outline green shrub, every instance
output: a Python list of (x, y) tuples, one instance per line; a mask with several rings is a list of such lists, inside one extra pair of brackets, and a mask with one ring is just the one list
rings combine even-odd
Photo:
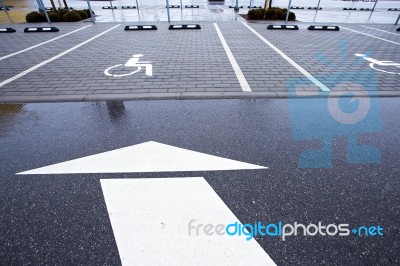
[(257, 17), (257, 13), (255, 9), (252, 9), (248, 11), (247, 17), (249, 20), (253, 20), (260, 19)]
[(259, 11), (262, 18), (260, 19), (264, 19), (266, 10), (262, 8), (258, 8), (260, 9), (256, 9)]
[[(90, 10), (88, 9), (84, 9), (83, 12), (84, 10), (87, 14), (88, 18), (92, 17), (91, 16)], [(94, 11), (92, 10), (93, 15), (95, 15)]]
[(279, 10), (276, 10), (276, 19), (278, 20), (282, 20), (286, 19), (284, 17), (284, 13), (281, 9), (277, 9)]
[(251, 9), (250, 11), (249, 9), (248, 15), (248, 19), (253, 20), (260, 20), (264, 18), (264, 9)]
[(75, 11), (70, 11), (66, 12), (63, 16), (63, 20), (66, 22), (76, 22), (81, 20), (81, 18), (79, 14)]
[[(286, 18), (287, 10), (286, 8), (272, 7), (266, 10), (262, 9), (250, 9), (247, 15), (247, 19), (252, 20), (258, 20), (262, 19), (269, 20), (285, 20)], [(288, 20), (291, 21), (295, 21), (296, 19), (295, 13), (291, 12), (290, 11)]]
[[(295, 21), (296, 20), (296, 16), (294, 12), (289, 12), (288, 22), (289, 21)], [(285, 12), (284, 15), (284, 19), (286, 19), (287, 12)]]
[(67, 9), (59, 9), (58, 8), (57, 13), (62, 19), (64, 15), (64, 14), (70, 11)]
[(62, 18), (58, 13), (54, 12), (49, 12), (48, 15), (50, 19), (51, 22), (63, 22), (63, 19)]
[(39, 12), (34, 11), (29, 13), (26, 16), (26, 22), (30, 23), (41, 22), (45, 22), (46, 20), (46, 19), (43, 13), (39, 13)]
[(276, 17), (276, 12), (277, 12), (276, 8), (269, 8), (271, 9), (267, 9), (265, 13), (265, 19), (268, 20), (274, 20)]
[(83, 10), (78, 10), (77, 12), (80, 16), (82, 20), (87, 19), (89, 17), (85, 11)]

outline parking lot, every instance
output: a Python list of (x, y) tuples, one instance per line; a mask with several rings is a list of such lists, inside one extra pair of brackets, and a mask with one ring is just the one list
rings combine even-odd
[[(238, 93), (252, 97), (287, 97), (288, 84), (303, 82), (302, 90), (342, 90), (336, 77), (349, 72), (347, 79), (339, 82), (351, 82), (353, 77), (367, 91), (378, 91), (382, 95), (396, 94), (399, 89), (400, 38), (395, 25), (348, 24), (340, 25), (340, 31), (309, 31), (307, 23), (298, 23), (300, 31), (268, 30), (265, 23), (248, 23), (237, 22), (193, 22), (172, 24), (199, 24), (202, 29), (170, 30), (167, 22), (152, 23), (158, 30), (124, 31), (125, 26), (138, 24), (101, 23), (93, 25), (88, 23), (62, 24), (56, 25), (61, 31), (53, 33), (23, 33), (24, 25), (14, 25), (17, 32), (2, 35), (0, 66), (1, 68), (0, 99), (4, 101), (73, 100), (105, 99), (109, 97), (150, 98), (221, 97), (232, 97)], [(138, 60), (152, 64), (151, 76), (136, 67), (123, 66), (135, 55), (142, 55)], [(371, 67), (371, 59), (378, 63)], [(365, 54), (365, 59), (354, 54)]]
[[(293, 0), (293, 5), (304, 5), (307, 9), (295, 11), (300, 20), (283, 25), (282, 21), (246, 21), (241, 15), (247, 13), (246, 4), (237, 14), (229, 7), (234, 1), (213, 5), (203, 0), (198, 8), (178, 8), (170, 10), (171, 22), (167, 22), (167, 11), (161, 0), (139, 3), (140, 9), (122, 10), (125, 1), (113, 1), (117, 9), (101, 9), (108, 1), (93, 2), (97, 22), (2, 24), (0, 32), (0, 265), (46, 264), (55, 265), (282, 265), (399, 265), (399, 152), (400, 40), (399, 26), (393, 23), (398, 14), (387, 11), (388, 3), (379, 4), (375, 12), (341, 10), (342, 6), (354, 7), (371, 6), (372, 2), (334, 2), (317, 12), (308, 10), (315, 2)], [(35, 6), (18, 6), (10, 12), (14, 19), (21, 19)], [(15, 32), (5, 33), (5, 28), (13, 28)], [(87, 3), (69, 0), (75, 5)]]

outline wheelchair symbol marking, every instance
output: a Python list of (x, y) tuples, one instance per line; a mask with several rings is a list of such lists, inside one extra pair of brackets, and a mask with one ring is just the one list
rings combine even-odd
[[(105, 76), (118, 77), (122, 77), (132, 75), (142, 70), (143, 66), (145, 69), (145, 74), (148, 76), (152, 76), (153, 72), (152, 71), (152, 66), (151, 62), (145, 61), (140, 61), (139, 63), (140, 58), (144, 56), (141, 54), (135, 54), (124, 64), (118, 64), (108, 68), (104, 71)], [(124, 68), (122, 67), (133, 68), (138, 68), (133, 71), (128, 73), (122, 74), (115, 74), (111, 73), (114, 72), (109, 70), (114, 70), (117, 68)]]
[[(360, 57), (363, 59), (371, 63), (368, 65), (373, 69), (377, 71), (378, 71), (390, 74), (395, 74), (400, 75), (400, 63), (396, 63), (392, 61), (381, 61), (368, 57), (364, 54), (356, 54), (354, 55)], [(393, 72), (380, 69), (379, 67), (395, 67), (399, 68), (398, 72)]]

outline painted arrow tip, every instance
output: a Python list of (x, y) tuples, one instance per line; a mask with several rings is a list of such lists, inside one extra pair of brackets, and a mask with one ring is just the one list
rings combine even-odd
[(267, 167), (234, 160), (207, 154), (176, 147), (152, 141), (144, 143), (80, 158), (51, 165), (22, 172), (16, 174), (19, 175), (56, 174), (78, 174), (101, 173), (130, 173), (153, 172), (174, 172), (207, 171), (238, 170), (261, 169), (269, 169)]

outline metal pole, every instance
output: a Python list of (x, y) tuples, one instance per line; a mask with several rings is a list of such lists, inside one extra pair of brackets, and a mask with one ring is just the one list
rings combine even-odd
[(112, 0), (109, 0), (111, 8), (112, 11), (113, 9)]
[(374, 5), (372, 9), (372, 10), (371, 14), (373, 12), (378, 2), (378, 0), (376, 0)]
[(182, 0), (180, 0), (180, 7), (182, 11), (183, 5), (182, 4)]
[(40, 11), (41, 9), (42, 11), (42, 7), (41, 4), (39, 0), (36, 0), (37, 3), (39, 8), (39, 13)]
[(287, 24), (290, 11), (291, 5), (291, 1), (293, 0), (289, 0), (288, 8), (287, 9), (287, 13), (285, 21), (285, 24)]
[(321, 0), (319, 0), (318, 3), (315, 14), (313, 22), (315, 22), (317, 15), (320, 5)]
[(400, 19), (400, 13), (395, 23), (395, 25), (397, 25)]
[(170, 22), (170, 15), (169, 4), (169, 0), (166, 0), (167, 8), (167, 9), (168, 22)]
[(252, 0), (250, 0), (250, 3), (249, 5), (251, 8), (252, 4)]
[(43, 4), (42, 0), (37, 0), (39, 7), (39, 9), (42, 9), (45, 15), (46, 19), (47, 20), (50, 25), (51, 23), (51, 22), (46, 10), (44, 3)]
[(138, 0), (136, 0), (136, 7), (138, 15), (139, 20), (140, 22), (140, 14)]
[(377, 4), (378, 0), (376, 0), (371, 12), (369, 18), (368, 19), (368, 23), (371, 18)]
[(91, 7), (90, 2), (89, 0), (86, 0), (88, 5), (88, 6), (91, 16), (93, 24), (95, 24), (95, 17)]
[(3, 9), (5, 12), (11, 24), (13, 24), (13, 20), (11, 18), (8, 13), (7, 8), (3, 1), (4, 0), (0, 0), (0, 3), (3, 8)]
[(321, 0), (318, 1), (317, 10), (316, 8), (317, 12), (318, 12), (320, 5)]
[(236, 8), (238, 8), (238, 1), (240, 0), (236, 0)]

